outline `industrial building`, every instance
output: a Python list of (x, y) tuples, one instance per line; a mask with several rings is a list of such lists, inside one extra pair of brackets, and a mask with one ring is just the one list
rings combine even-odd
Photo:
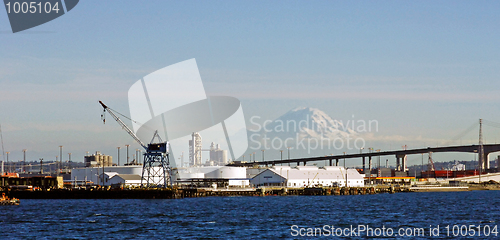
[(113, 166), (112, 157), (113, 156), (105, 155), (101, 154), (98, 150), (95, 154), (89, 156), (85, 156), (84, 158), (85, 166), (88, 167), (100, 167), (104, 166), (106, 167)]
[(357, 187), (364, 187), (364, 175), (360, 174), (356, 169), (348, 169), (338, 166), (326, 166), (323, 168), (319, 168), (315, 166), (298, 166), (294, 168), (287, 166), (277, 166), (265, 170), (258, 174), (249, 181), (254, 187), (265, 186), (278, 186), (294, 188), (295, 187), (315, 187), (320, 186), (327, 187), (340, 186)]
[(219, 144), (215, 144), (214, 142), (211, 143), (210, 152), (210, 162), (206, 165), (213, 166), (222, 166), (227, 164), (227, 150), (223, 150), (221, 149)]
[(108, 181), (107, 185), (111, 186), (130, 187), (139, 187), (141, 184), (141, 176), (134, 174), (117, 174), (108, 180)]
[[(110, 185), (109, 182), (115, 175), (136, 175), (140, 179), (142, 175), (142, 169), (143, 169), (141, 165), (132, 165), (128, 166), (119, 166), (99, 167), (77, 168), (73, 169), (71, 173), (71, 182), (75, 185), (84, 185), (88, 184), (95, 185), (103, 185), (107, 186)], [(104, 173), (104, 179), (103, 176), (103, 171)]]
[(191, 136), (192, 136), (192, 138), (189, 142), (189, 166), (201, 166), (202, 164), (202, 159), (201, 155), (202, 147), (202, 139), (199, 133), (195, 132), (193, 132)]
[(8, 187), (12, 189), (17, 189), (30, 190), (39, 189), (44, 190), (52, 188), (63, 188), (63, 176), (43, 176), (43, 175), (27, 177), (21, 177), (16, 173), (10, 173), (8, 174), (0, 174), (0, 187)]
[[(189, 142), (189, 167), (212, 166), (222, 166), (227, 164), (227, 150), (220, 149), (220, 144), (217, 144), (214, 142), (211, 143), (210, 149), (202, 149), (202, 138), (198, 132), (193, 132), (191, 136), (193, 138)], [(209, 159), (204, 164), (202, 161), (202, 151), (209, 151)]]

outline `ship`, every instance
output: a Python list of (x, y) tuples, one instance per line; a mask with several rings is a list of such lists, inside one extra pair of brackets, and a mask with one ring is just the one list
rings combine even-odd
[(12, 199), (5, 195), (5, 193), (2, 193), (2, 198), (0, 200), (0, 205), (18, 205), (20, 204), (20, 200), (16, 198), (12, 198)]
[[(462, 170), (458, 171), (454, 170), (435, 170), (433, 171), (425, 171), (421, 173), (421, 177), (424, 178), (456, 178), (472, 176), (479, 175), (479, 171), (475, 170)], [(486, 175), (486, 172), (481, 173)]]

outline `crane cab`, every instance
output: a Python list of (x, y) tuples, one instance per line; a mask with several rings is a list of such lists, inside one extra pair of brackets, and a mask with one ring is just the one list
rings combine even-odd
[(156, 153), (167, 153), (168, 151), (167, 144), (165, 143), (150, 143), (152, 144), (148, 144), (147, 148), (147, 152)]

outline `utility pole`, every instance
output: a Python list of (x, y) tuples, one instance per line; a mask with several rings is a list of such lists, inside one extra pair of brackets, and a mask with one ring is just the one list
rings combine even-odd
[(23, 149), (22, 152), (23, 150), (23, 167), (22, 171), (24, 174), (25, 170), (26, 157), (26, 153), (27, 149)]
[(184, 163), (184, 152), (182, 152), (181, 155), (181, 167), (183, 167)]
[(104, 185), (105, 176), (105, 171), (104, 166), (105, 168), (104, 160), (102, 161), (103, 165), (103, 170), (102, 168), (103, 176), (103, 187), (105, 184)]
[(481, 178), (482, 170), (485, 164), (483, 163), (484, 161), (483, 157), (484, 157), (483, 139), (482, 132), (482, 119), (479, 119), (479, 156), (478, 160), (479, 164), (479, 183), (481, 183)]
[(136, 164), (137, 164), (141, 161), (139, 159), (140, 155), (139, 151), (141, 150), (137, 149), (136, 150)]
[(120, 165), (120, 147), (117, 147), (118, 159), (117, 158), (118, 164), (119, 167)]
[(62, 167), (63, 154), (62, 156), (63, 147), (62, 145), (58, 146), (60, 147), (60, 153), (59, 157), (60, 155), (59, 163), (56, 162), (56, 164), (58, 167), (58, 173), (61, 171), (59, 171)]
[[(381, 157), (379, 154), (378, 159), (378, 166), (377, 176), (381, 177), (378, 175), (378, 174), (380, 171), (381, 165), (380, 167), (381, 163)], [(376, 152), (380, 153), (381, 149), (378, 149), (374, 151), (376, 151)]]
[[(71, 169), (71, 154), (73, 153), (68, 153), (69, 157), (68, 164), (67, 168), (70, 169)], [(68, 172), (67, 170), (66, 173)]]
[(373, 148), (369, 148), (369, 154), (370, 152), (369, 159), (369, 164), (368, 162), (369, 168), (368, 166), (369, 170), (368, 168), (369, 178), (369, 186), (371, 183), (371, 169), (372, 163), (371, 156), (372, 158), (371, 154), (373, 150)]
[[(362, 162), (363, 174), (366, 174), (365, 165), (365, 157), (362, 157)], [(361, 149), (360, 147), (360, 155), (361, 155), (364, 148), (363, 146)]]
[[(346, 165), (346, 160), (344, 156), (344, 168), (346, 176), (345, 179), (345, 187), (349, 186), (347, 184), (347, 182), (348, 178), (347, 180), (348, 177)], [(343, 152), (344, 155), (346, 155), (346, 152)]]
[(9, 153), (11, 152), (6, 152), (7, 156), (7, 162), (9, 165), (9, 172), (12, 172), (12, 167), (10, 163), (9, 162)]
[(40, 174), (43, 174), (43, 158), (40, 158)]
[(129, 163), (129, 146), (131, 145), (126, 144), (128, 145), (125, 145), (127, 149), (127, 166)]

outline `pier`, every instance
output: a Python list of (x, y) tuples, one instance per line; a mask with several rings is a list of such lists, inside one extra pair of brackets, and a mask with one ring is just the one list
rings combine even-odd
[(8, 192), (8, 195), (14, 197), (21, 199), (174, 199), (185, 198), (208, 197), (246, 196), (279, 196), (302, 195), (359, 195), (383, 193), (408, 192), (409, 188), (396, 188), (388, 186), (389, 187), (344, 187), (322, 188), (267, 188), (245, 189), (218, 190), (214, 189), (191, 188), (169, 189), (147, 189), (117, 190), (112, 189), (84, 190), (70, 190), (65, 189), (45, 191), (27, 191), (21, 190)]
[(324, 196), (359, 195), (404, 193), (417, 192), (467, 191), (480, 190), (500, 190), (500, 184), (488, 184), (470, 184), (463, 186), (446, 186), (438, 185), (414, 186), (404, 185), (400, 186), (396, 185), (381, 185), (362, 187), (322, 187), (300, 188), (267, 187), (257, 188), (227, 189), (193, 188), (153, 189), (109, 189), (105, 188), (97, 189), (52, 189), (35, 191), (19, 190), (12, 190), (2, 189), (10, 197), (25, 199), (175, 199), (186, 198), (209, 197), (230, 197), (253, 196), (257, 197), (274, 196), (312, 196), (310, 195)]

